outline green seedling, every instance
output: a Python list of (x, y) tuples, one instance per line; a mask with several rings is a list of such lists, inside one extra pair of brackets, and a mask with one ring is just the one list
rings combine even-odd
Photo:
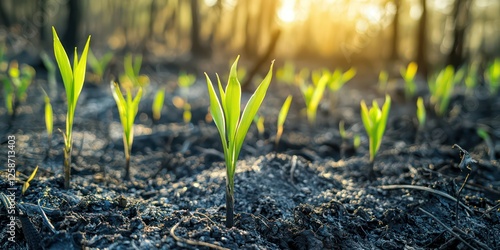
[(328, 85), (331, 91), (336, 92), (341, 89), (344, 85), (346, 83), (353, 78), (356, 74), (356, 69), (354, 68), (350, 68), (350, 69), (344, 72), (343, 73), (341, 69), (336, 69), (331, 75)]
[(417, 108), (417, 118), (419, 126), (418, 125), (418, 130), (423, 130), (425, 125), (426, 119), (426, 110), (424, 104), (423, 98), (422, 97), (418, 97), (416, 104)]
[(380, 147), (385, 130), (386, 126), (391, 105), (391, 99), (389, 95), (386, 95), (385, 102), (380, 110), (378, 103), (374, 100), (371, 108), (368, 109), (364, 100), (361, 101), (361, 115), (364, 126), (366, 131), (369, 138), (369, 144), (370, 160), (371, 166), (370, 171), (373, 172), (373, 163), (376, 155)]
[(410, 62), (406, 68), (401, 68), (400, 71), (401, 75), (405, 82), (405, 97), (406, 99), (410, 99), (415, 95), (416, 89), (415, 77), (417, 72), (418, 66), (415, 62)]
[(227, 85), (225, 91), (217, 74), (218, 87), (220, 95), (220, 99), (218, 98), (212, 83), (210, 79), (205, 72), (210, 100), (210, 112), (217, 127), (220, 135), (223, 147), (226, 165), (226, 227), (231, 228), (234, 224), (234, 177), (236, 166), (240, 151), (249, 128), (260, 106), (264, 99), (271, 81), (274, 61), (271, 64), (269, 71), (254, 93), (250, 98), (240, 117), (241, 93), (241, 86), (237, 76), (237, 69), (238, 57), (233, 64), (231, 68)]
[(353, 145), (355, 150), (357, 150), (359, 147), (361, 143), (361, 138), (359, 134), (355, 134), (353, 138)]
[(438, 75), (432, 78), (428, 82), (429, 88), (431, 96), (430, 99), (431, 104), (434, 105), (435, 111), (438, 116), (443, 116), (446, 112), (448, 108), (454, 88), (456, 82), (454, 70), (453, 66), (449, 65), (444, 69), (439, 72)]
[(258, 133), (260, 138), (263, 138), (265, 130), (265, 126), (264, 124), (265, 120), (264, 116), (262, 116), (258, 114), (256, 114), (253, 120), (257, 128)]
[(50, 98), (43, 88), (41, 88), (42, 91), (44, 95), (45, 108), (44, 109), (46, 130), (48, 137), (49, 146), (50, 148), (50, 143), (52, 139), (53, 127), (53, 111), (52, 106), (50, 100)]
[(16, 60), (10, 62), (9, 68), (7, 74), (8, 76), (3, 79), (4, 86), (6, 98), (6, 105), (8, 112), (9, 116), (14, 116), (16, 108), (20, 103), (25, 101), (27, 96), (26, 92), (28, 88), (31, 84), (36, 73), (33, 67), (27, 65), (23, 65), (20, 67)]
[(342, 119), (339, 123), (339, 133), (343, 141), (347, 139), (347, 134), (345, 130), (345, 127), (344, 122)]
[(488, 148), (488, 154), (490, 158), (491, 161), (495, 160), (495, 154), (494, 145), (492, 140), (489, 134), (485, 128), (480, 127), (478, 128), (477, 128), (476, 132), (479, 137), (484, 140)]
[(126, 99), (123, 95), (119, 85), (115, 82), (111, 82), (111, 87), (112, 93), (117, 105), (120, 117), (121, 122), (123, 127), (123, 136), (125, 159), (126, 163), (125, 164), (125, 179), (130, 181), (130, 158), (132, 147), (134, 134), (133, 133), (133, 129), (134, 121), (138, 111), (138, 107), (142, 96), (142, 88), (139, 86), (138, 91), (134, 98), (132, 98), (131, 88), (126, 88)]
[(174, 97), (173, 101), (175, 106), (179, 109), (183, 109), (183, 119), (185, 123), (189, 123), (191, 120), (192, 115), (191, 112), (191, 106), (188, 101), (188, 97), (189, 89), (196, 81), (196, 76), (193, 74), (186, 74), (185, 72), (181, 72), (178, 77), (178, 83), (180, 90), (180, 97), (178, 96)]
[(276, 72), (276, 79), (281, 82), (288, 84), (291, 84), (295, 82), (295, 65), (290, 61), (286, 61), (283, 66), (283, 67), (277, 69)]
[(159, 89), (155, 94), (152, 106), (153, 119), (156, 121), (158, 121), (161, 117), (161, 112), (163, 108), (164, 104), (165, 89)]
[(22, 189), (22, 194), (23, 196), (29, 187), (30, 185), (30, 183), (34, 178), (36, 175), (38, 168), (38, 166), (36, 166), (36, 167), (28, 178), (24, 183)]
[(150, 83), (149, 78), (145, 75), (141, 75), (140, 72), (142, 64), (142, 56), (140, 55), (133, 57), (132, 54), (127, 54), (124, 58), (124, 70), (125, 74), (121, 75), (119, 78), (120, 83), (123, 88), (135, 88), (139, 87), (144, 88)]
[(487, 82), (489, 86), (490, 94), (492, 96), (496, 95), (500, 87), (500, 58), (496, 58), (495, 60), (488, 65), (486, 70), (484, 74), (486, 81)]
[(477, 62), (473, 63), (469, 66), (469, 67), (466, 75), (464, 80), (466, 88), (466, 94), (470, 96), (471, 95), (474, 93), (474, 90), (477, 85), (478, 81), (478, 74), (479, 66)]
[[(326, 87), (329, 81), (330, 75), (324, 72), (321, 77), (313, 76), (313, 81), (313, 85), (304, 84), (299, 87), (304, 97), (305, 102), (306, 106), (306, 112), (308, 121), (310, 125), (314, 125), (316, 121), (316, 117), (317, 109), (323, 96)], [(316, 76), (317, 74), (312, 73)], [(317, 79), (316, 82), (314, 79)]]
[(277, 123), (277, 131), (275, 141), (275, 146), (277, 147), (278, 145), (284, 130), (284, 124), (286, 120), (291, 104), (293, 98), (292, 95), (289, 95), (286, 99), (281, 108), (279, 112)]
[(381, 93), (385, 93), (387, 92), (388, 78), (388, 72), (385, 70), (381, 70), (378, 77), (378, 82), (379, 90)]
[(45, 67), (47, 69), (49, 90), (51, 94), (51, 96), (54, 96), (56, 89), (57, 80), (56, 79), (56, 66), (54, 62), (50, 56), (44, 51), (40, 52), (40, 56)]
[[(89, 51), (88, 59), (89, 65), (96, 77), (96, 82), (101, 82), (103, 79), (103, 77), (109, 63), (110, 63), (114, 56), (113, 52), (111, 51), (106, 52), (103, 56), (99, 59), (95, 56), (92, 50)], [(134, 76), (136, 75), (134, 71)], [(139, 65), (139, 69), (140, 71), (140, 67)], [(137, 70), (137, 74), (138, 76), (138, 72)]]
[(52, 27), (54, 43), (54, 53), (64, 84), (66, 92), (68, 109), (67, 108), (66, 126), (66, 130), (63, 134), (65, 144), (64, 153), (64, 188), (70, 188), (71, 166), (71, 158), (73, 137), (72, 131), (75, 111), (79, 96), (83, 87), (85, 76), (87, 60), (87, 56), (90, 42), (90, 35), (88, 38), (80, 59), (78, 58), (78, 54), (75, 47), (73, 67), (71, 67), (69, 59), (59, 38), (54, 27)]

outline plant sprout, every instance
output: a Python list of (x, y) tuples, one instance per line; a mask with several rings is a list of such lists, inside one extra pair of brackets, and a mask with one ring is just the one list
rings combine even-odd
[(326, 87), (328, 83), (330, 78), (329, 74), (324, 73), (317, 81), (318, 82), (314, 81), (317, 77), (313, 77), (313, 82), (316, 82), (316, 84), (310, 85), (302, 84), (300, 88), (305, 100), (307, 117), (309, 124), (312, 125), (316, 122), (316, 117), (317, 109), (323, 96)]
[(473, 94), (474, 89), (477, 85), (478, 81), (478, 71), (479, 67), (477, 62), (475, 62), (470, 65), (464, 80), (466, 88), (466, 93), (469, 95)]
[(155, 94), (152, 106), (153, 119), (156, 121), (160, 119), (161, 117), (161, 112), (164, 105), (164, 103), (165, 89), (160, 89)]
[(89, 65), (96, 76), (96, 82), (100, 82), (103, 79), (104, 73), (108, 65), (111, 61), (112, 60), (114, 55), (112, 51), (107, 52), (99, 59), (95, 56), (92, 50), (90, 50), (89, 53), (88, 59)]
[(188, 97), (189, 89), (195, 82), (197, 77), (193, 74), (186, 74), (185, 72), (181, 72), (178, 77), (178, 83), (180, 90), (180, 97), (175, 97), (173, 101), (174, 101), (174, 105), (178, 108), (183, 110), (183, 121), (188, 124), (191, 120), (192, 115), (191, 112), (191, 106), (188, 101)]
[(385, 70), (383, 70), (379, 72), (378, 81), (379, 91), (382, 93), (386, 93), (387, 89), (388, 81), (388, 72)]
[(284, 124), (286, 120), (293, 97), (290, 94), (286, 99), (281, 108), (279, 112), (277, 123), (277, 131), (275, 141), (275, 145), (278, 146), (280, 140), (284, 130)]
[(123, 136), (125, 159), (126, 162), (125, 167), (125, 179), (130, 181), (130, 157), (132, 148), (133, 140), (133, 127), (135, 118), (137, 114), (138, 110), (139, 103), (142, 96), (142, 88), (140, 87), (135, 97), (132, 98), (131, 88), (126, 88), (126, 99), (123, 95), (120, 89), (120, 86), (115, 82), (111, 82), (111, 89), (118, 108), (119, 113), (121, 122), (123, 127)]
[(49, 55), (44, 51), (40, 52), (40, 56), (46, 69), (47, 69), (48, 77), (49, 90), (52, 97), (53, 95), (56, 90), (56, 86), (57, 82), (56, 77), (56, 66), (55, 64)]
[(66, 126), (66, 130), (63, 135), (65, 144), (64, 153), (64, 188), (70, 188), (71, 166), (71, 157), (73, 137), (72, 136), (72, 130), (75, 111), (79, 96), (83, 87), (85, 77), (88, 49), (89, 51), (90, 35), (88, 38), (80, 59), (78, 58), (78, 54), (75, 47), (73, 67), (72, 69), (66, 52), (57, 35), (55, 28), (52, 27), (54, 43), (54, 53), (64, 84), (66, 92), (68, 109), (67, 108)]
[(486, 70), (484, 74), (486, 80), (489, 85), (490, 92), (491, 96), (495, 96), (498, 91), (500, 87), (500, 58), (496, 58), (495, 60), (488, 65)]
[(290, 61), (286, 61), (283, 66), (283, 67), (278, 68), (276, 71), (276, 76), (277, 80), (284, 83), (289, 84), (293, 83), (295, 80), (295, 65)]
[(145, 75), (141, 75), (140, 73), (142, 62), (142, 56), (140, 55), (134, 57), (129, 52), (124, 58), (124, 70), (125, 74), (121, 75), (119, 78), (120, 84), (121, 82), (122, 87), (127, 88), (132, 88), (139, 87), (143, 88), (149, 84), (149, 78)]
[(436, 77), (434, 77), (428, 81), (429, 88), (431, 96), (430, 99), (431, 104), (433, 104), (437, 115), (439, 116), (443, 116), (447, 110), (456, 81), (455, 82), (455, 77), (454, 70), (453, 66), (449, 65), (444, 69), (440, 71)]
[[(19, 66), (18, 62), (14, 60), (10, 62), (8, 73), (8, 78), (4, 78), (4, 87), (6, 91), (6, 104), (8, 111), (9, 115), (15, 116), (15, 111), (20, 102), (24, 102), (27, 96), (26, 92), (28, 88), (31, 84), (36, 72), (32, 66), (26, 65)], [(10, 84), (12, 86), (6, 86)]]
[(370, 160), (371, 166), (370, 171), (373, 172), (373, 163), (376, 155), (380, 147), (385, 130), (386, 126), (391, 105), (391, 99), (389, 95), (386, 95), (384, 104), (380, 110), (378, 103), (374, 100), (371, 108), (368, 109), (364, 100), (361, 101), (361, 115), (363, 123), (369, 138), (369, 144)]
[(28, 189), (30, 185), (30, 181), (32, 181), (36, 175), (37, 171), (39, 167), (37, 165), (36, 167), (28, 178), (24, 183), (22, 189), (22, 195), (24, 195), (27, 190)]
[(418, 97), (416, 104), (417, 108), (417, 118), (419, 126), (419, 130), (422, 130), (424, 127), (426, 120), (426, 112), (423, 99), (422, 97)]
[(361, 139), (359, 134), (355, 134), (353, 140), (353, 145), (355, 150), (357, 150), (359, 147), (361, 143)]
[(336, 69), (331, 75), (328, 85), (331, 91), (335, 92), (341, 89), (345, 83), (346, 83), (353, 78), (356, 74), (356, 69), (354, 68), (350, 68), (350, 69), (344, 72), (343, 73), (341, 69)]
[(410, 62), (406, 68), (401, 68), (400, 71), (401, 75), (405, 82), (405, 98), (409, 99), (413, 97), (415, 95), (416, 89), (415, 77), (417, 72), (418, 66), (415, 62)]
[(264, 116), (257, 114), (256, 114), (253, 120), (257, 128), (258, 133), (261, 139), (262, 138), (263, 138), (265, 130), (265, 126), (264, 124), (265, 120)]
[(211, 81), (207, 74), (205, 73), (210, 101), (210, 112), (220, 135), (225, 157), (226, 169), (226, 226), (230, 229), (234, 224), (234, 175), (239, 154), (245, 138), (252, 121), (265, 97), (266, 93), (271, 81), (274, 61), (271, 64), (269, 71), (254, 93), (250, 98), (240, 117), (241, 86), (237, 76), (237, 70), (238, 56), (231, 68), (227, 85), (225, 91), (217, 74), (217, 77), (220, 99), (218, 98)]
[(43, 88), (41, 88), (42, 91), (44, 95), (45, 109), (44, 107), (46, 131), (47, 131), (49, 146), (49, 150), (50, 148), (50, 143), (52, 139), (53, 127), (53, 111), (52, 106), (50, 100), (50, 98)]
[(347, 134), (345, 130), (345, 127), (344, 122), (342, 119), (339, 123), (339, 133), (343, 141), (344, 140), (347, 138)]

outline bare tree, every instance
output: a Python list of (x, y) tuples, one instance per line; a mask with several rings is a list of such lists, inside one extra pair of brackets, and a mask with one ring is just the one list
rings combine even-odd
[(456, 0), (453, 10), (452, 16), (454, 25), (453, 36), (453, 41), (452, 48), (447, 58), (447, 64), (452, 65), (456, 68), (460, 66), (464, 61), (464, 52), (465, 36), (466, 30), (470, 20), (470, 12), (471, 0)]

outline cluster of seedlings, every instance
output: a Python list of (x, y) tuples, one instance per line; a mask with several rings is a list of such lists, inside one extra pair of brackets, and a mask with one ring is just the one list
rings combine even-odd
[[(216, 88), (207, 73), (205, 73), (210, 106), (209, 110), (220, 136), (225, 159), (226, 171), (226, 227), (234, 226), (234, 177), (240, 152), (247, 133), (253, 122), (263, 130), (263, 117), (258, 117), (258, 111), (265, 97), (271, 82), (273, 73), (273, 61), (266, 76), (261, 82), (241, 112), (241, 81), (246, 70), (237, 68), (238, 57), (231, 66), (227, 84), (224, 89), (218, 74)], [(102, 81), (107, 66), (113, 57), (112, 53), (106, 54), (98, 60), (90, 50), (90, 35), (80, 56), (75, 48), (72, 65), (53, 27), (54, 55), (66, 90), (67, 106), (66, 125), (65, 132), (61, 131), (64, 138), (64, 188), (70, 188), (73, 135), (72, 131), (77, 103), (85, 81), (87, 61), (91, 67), (95, 81)], [(295, 66), (287, 61), (276, 73), (278, 81), (298, 87), (302, 94), (305, 106), (305, 115), (310, 125), (314, 127), (318, 108), (327, 89), (332, 97), (348, 82), (356, 76), (356, 69), (351, 68), (346, 71), (339, 69), (332, 71), (325, 69), (311, 71), (305, 67), (296, 73)], [(123, 128), (123, 137), (125, 157), (125, 179), (131, 179), (130, 170), (130, 157), (134, 138), (133, 127), (141, 99), (146, 91), (145, 87), (149, 82), (149, 77), (140, 74), (142, 57), (129, 55), (124, 57), (124, 73), (119, 78), (120, 85), (113, 81), (110, 86)], [(445, 116), (456, 85), (464, 81), (468, 94), (477, 86), (478, 66), (456, 70), (450, 65), (435, 74), (427, 81), (430, 95), (428, 102), (437, 116)], [(9, 64), (3, 60), (3, 51), (0, 47), (0, 72), (8, 72), (0, 75), (0, 80), (3, 84), (7, 110), (12, 117), (17, 104), (26, 98), (26, 90), (32, 81), (36, 71), (28, 65), (19, 66), (14, 60)], [(391, 107), (391, 98), (389, 94), (385, 94), (385, 102), (380, 106), (375, 100), (369, 108), (363, 99), (360, 103), (360, 116), (369, 140), (370, 173), (372, 174), (374, 161), (383, 139)], [(181, 73), (178, 78), (180, 93), (173, 101), (174, 105), (183, 111), (183, 121), (188, 124), (191, 119), (191, 108), (188, 98), (189, 87), (197, 80), (195, 75)], [(402, 68), (400, 72), (404, 82), (405, 96), (406, 100), (413, 100), (417, 93), (416, 74), (419, 66), (412, 61), (406, 68)], [(483, 76), (489, 85), (490, 95), (495, 96), (500, 87), (500, 58), (488, 64)], [(275, 144), (278, 145), (284, 130), (284, 124), (293, 99), (290, 94), (283, 103), (278, 116)], [(152, 106), (153, 120), (160, 120), (165, 97), (165, 89), (160, 89), (155, 93)], [(423, 130), (426, 122), (426, 108), (424, 98), (418, 96), (416, 104), (416, 114), (419, 130)], [(45, 103), (45, 117), (47, 132), (50, 139), (53, 129), (52, 108), (48, 94), (43, 90)], [(379, 75), (379, 91), (386, 93), (390, 75), (382, 70)], [(44, 63), (49, 71), (49, 82), (54, 81), (55, 67), (51, 59), (44, 55)], [(343, 141), (348, 139), (342, 120), (339, 125), (339, 131)], [(488, 143), (489, 137), (486, 129), (478, 129), (478, 135)], [(360, 146), (361, 140), (359, 135), (354, 135), (353, 142), (355, 149)], [(24, 192), (36, 173), (36, 169), (25, 183)]]

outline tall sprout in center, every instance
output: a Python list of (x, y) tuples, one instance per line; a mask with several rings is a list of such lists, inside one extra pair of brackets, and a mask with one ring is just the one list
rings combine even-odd
[(220, 135), (223, 147), (225, 159), (227, 176), (226, 177), (226, 227), (231, 228), (234, 224), (234, 176), (237, 162), (240, 151), (249, 128), (260, 106), (263, 101), (272, 78), (272, 70), (274, 62), (272, 62), (268, 73), (249, 100), (240, 118), (241, 86), (237, 76), (237, 70), (238, 56), (231, 68), (227, 85), (224, 91), (218, 75), (217, 76), (218, 86), (220, 94), (220, 99), (218, 98), (212, 83), (206, 72), (207, 84), (210, 100), (210, 112), (217, 127)]

